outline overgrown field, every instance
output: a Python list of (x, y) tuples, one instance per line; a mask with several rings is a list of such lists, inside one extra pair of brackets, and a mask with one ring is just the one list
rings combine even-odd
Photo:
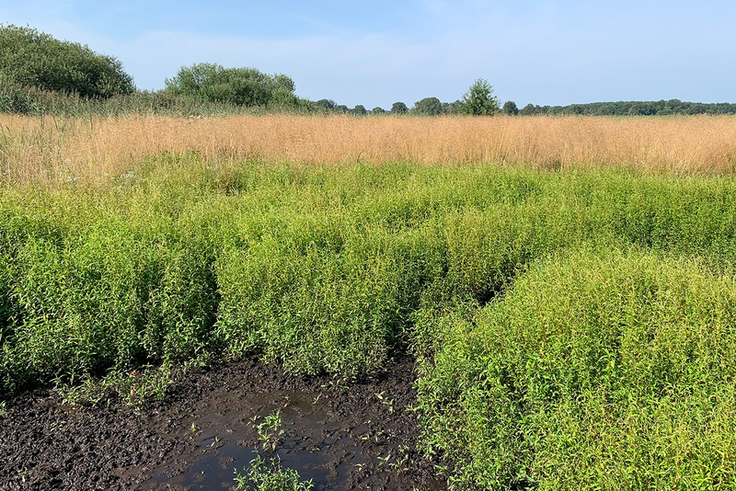
[(196, 358), (225, 359), (257, 353), (295, 373), (326, 373), (359, 378), (379, 372), (394, 351), (410, 350), (420, 361), (419, 409), (424, 422), (426, 450), (444, 454), (456, 489), (733, 489), (736, 485), (736, 280), (736, 180), (732, 177), (681, 177), (610, 168), (552, 171), (481, 163), (458, 166), (353, 163), (320, 167), (277, 165), (254, 160), (224, 166), (195, 152), (181, 156), (161, 155), (99, 185), (71, 183), (47, 188), (18, 184), (0, 188), (0, 387), (7, 394), (38, 384), (73, 384), (150, 365), (175, 366)]
[(251, 159), (283, 164), (332, 167), (359, 163), (386, 164), (405, 162), (431, 166), (476, 164), (519, 165), (548, 170), (595, 168), (615, 166), (650, 174), (710, 175), (736, 172), (736, 117), (718, 116), (636, 118), (572, 117), (444, 117), (438, 118), (404, 117), (302, 116), (280, 114), (195, 118), (151, 116), (129, 113), (116, 117), (71, 118), (62, 116), (34, 117), (0, 114), (0, 182), (53, 186), (71, 181), (94, 185), (106, 184), (113, 177), (135, 169), (146, 156), (167, 153), (180, 155), (194, 150), (211, 161), (225, 166)]

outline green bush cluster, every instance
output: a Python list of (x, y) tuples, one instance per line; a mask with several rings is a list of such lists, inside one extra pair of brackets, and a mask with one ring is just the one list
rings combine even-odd
[(640, 250), (583, 249), (552, 256), (521, 275), (502, 300), (482, 309), (456, 308), (423, 319), (444, 332), (431, 362), (424, 362), (419, 395), (426, 415), (428, 445), (443, 449), (456, 466), (455, 485), (460, 489), (504, 489), (529, 486), (541, 489), (730, 489), (736, 482), (733, 461), (736, 439), (731, 429), (736, 422), (736, 390), (733, 383), (736, 372), (736, 282), (732, 274), (715, 274), (707, 263), (691, 259), (678, 259)]
[(126, 219), (105, 214), (90, 200), (82, 200), (81, 205), (92, 208), (90, 215), (71, 211), (67, 195), (59, 201), (44, 204), (58, 207), (77, 216), (30, 219), (26, 216), (5, 217), (25, 222), (25, 230), (6, 229), (5, 241), (3, 298), (5, 310), (2, 363), (3, 384), (9, 388), (57, 378), (71, 381), (104, 374), (111, 368), (121, 370), (145, 364), (184, 360), (197, 355), (213, 343), (210, 333), (215, 320), (218, 297), (214, 274), (212, 251), (190, 237), (184, 242), (177, 231), (154, 221), (130, 223)]
[(57, 40), (51, 36), (29, 27), (20, 27), (12, 25), (0, 25), (0, 84), (34, 88), (42, 90), (76, 94), (85, 98), (106, 98), (119, 94), (127, 94), (135, 91), (132, 77), (123, 71), (122, 63), (113, 57), (95, 53), (86, 46), (80, 44)]
[(226, 68), (218, 64), (204, 63), (199, 63), (189, 66), (181, 67), (176, 76), (166, 80), (166, 91), (178, 95), (188, 96), (198, 101), (222, 103), (238, 106), (261, 107), (275, 106), (280, 107), (295, 107), (308, 103), (297, 98), (295, 94), (295, 84), (291, 78), (283, 74), (267, 75), (254, 68)]
[(731, 333), (734, 288), (731, 274), (736, 245), (736, 182), (732, 177), (690, 178), (639, 175), (619, 170), (548, 172), (481, 165), (447, 168), (409, 164), (344, 166), (331, 169), (279, 166), (255, 161), (217, 168), (197, 154), (159, 156), (95, 189), (73, 184), (54, 190), (5, 186), (0, 194), (0, 391), (11, 391), (41, 383), (76, 384), (149, 365), (173, 365), (202, 356), (229, 358), (255, 354), (302, 374), (328, 373), (358, 378), (377, 373), (397, 350), (411, 349), (421, 362), (420, 399), (428, 451), (441, 451), (452, 465), (452, 480), (459, 489), (536, 486), (544, 489), (611, 488), (626, 482), (632, 489), (669, 487), (706, 488), (728, 487), (734, 462), (729, 427), (733, 413)]

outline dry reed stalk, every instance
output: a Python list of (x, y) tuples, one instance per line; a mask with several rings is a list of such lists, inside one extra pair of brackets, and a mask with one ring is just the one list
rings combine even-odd
[(192, 119), (154, 116), (66, 119), (0, 115), (0, 171), (5, 182), (48, 183), (73, 179), (99, 183), (139, 165), (144, 156), (168, 152), (179, 155), (196, 149), (210, 161), (233, 162), (255, 157), (270, 162), (331, 166), (360, 161), (378, 164), (400, 161), (409, 161), (429, 165), (453, 165), (474, 162), (529, 165), (544, 169), (586, 168), (614, 165), (637, 168), (647, 172), (664, 172), (698, 174), (733, 173), (736, 168), (736, 118), (727, 116), (706, 116), (651, 118), (562, 117), (422, 118), (269, 115)]

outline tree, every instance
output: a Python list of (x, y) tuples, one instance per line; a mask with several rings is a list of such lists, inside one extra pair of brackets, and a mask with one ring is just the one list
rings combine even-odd
[(499, 110), (499, 100), (493, 95), (494, 89), (485, 79), (477, 79), (470, 87), (468, 92), (463, 95), (462, 102), (462, 113), (472, 115), (495, 115)]
[(228, 103), (241, 106), (267, 106), (271, 103), (278, 105), (285, 105), (296, 104), (297, 99), (294, 93), (295, 85), (291, 78), (282, 74), (271, 75), (265, 74), (254, 68), (225, 68), (218, 64), (200, 63), (185, 67), (181, 67), (176, 76), (165, 81), (166, 90), (178, 95), (186, 95), (202, 101)]
[(421, 100), (415, 103), (413, 110), (416, 113), (421, 115), (434, 116), (441, 114), (443, 111), (443, 107), (441, 102), (438, 98), (434, 97), (429, 97)]
[(395, 102), (392, 106), (391, 113), (394, 114), (404, 114), (408, 112), (408, 108), (405, 103), (401, 102)]
[(461, 113), (462, 103), (459, 99), (455, 101), (450, 103), (443, 103), (443, 113), (449, 115), (456, 115)]
[(525, 116), (536, 115), (534, 114), (539, 114), (541, 110), (541, 108), (530, 103), (529, 102), (522, 110), (521, 108), (520, 114)]
[(356, 115), (361, 116), (365, 116), (367, 113), (367, 111), (363, 105), (356, 105), (352, 111), (353, 114)]
[(386, 111), (382, 108), (377, 106), (378, 107), (374, 107), (371, 112), (374, 114), (385, 114)]
[(519, 111), (518, 107), (517, 106), (514, 101), (508, 101), (504, 103), (502, 110), (503, 113), (509, 115), (518, 115)]
[(88, 46), (56, 39), (49, 35), (32, 28), (0, 24), (0, 85), (30, 87), (42, 90), (75, 93), (82, 97), (93, 97), (108, 98), (114, 95), (131, 93), (135, 91), (132, 77), (125, 72), (120, 61), (113, 57), (95, 53)]
[(328, 99), (322, 99), (320, 100), (319, 100), (314, 103), (315, 107), (319, 108), (325, 111), (333, 111), (335, 108), (336, 104), (334, 100)]

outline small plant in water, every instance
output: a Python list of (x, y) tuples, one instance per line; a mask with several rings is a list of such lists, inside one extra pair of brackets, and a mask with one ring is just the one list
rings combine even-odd
[(273, 452), (282, 442), (286, 436), (286, 432), (282, 428), (283, 424), (280, 417), (280, 411), (276, 411), (276, 412), (265, 417), (263, 422), (259, 423), (256, 423), (258, 417), (254, 418), (253, 421), (256, 429), (262, 442), (264, 450), (269, 450)]
[[(279, 458), (273, 459), (268, 459), (259, 455), (250, 462), (250, 468), (244, 470), (245, 474), (239, 474), (236, 468), (235, 473), (236, 489), (243, 490), (252, 489), (256, 491), (311, 491), (314, 485), (311, 480), (307, 481), (300, 481), (300, 476), (296, 470), (283, 467)], [(254, 486), (250, 489), (249, 484)]]

